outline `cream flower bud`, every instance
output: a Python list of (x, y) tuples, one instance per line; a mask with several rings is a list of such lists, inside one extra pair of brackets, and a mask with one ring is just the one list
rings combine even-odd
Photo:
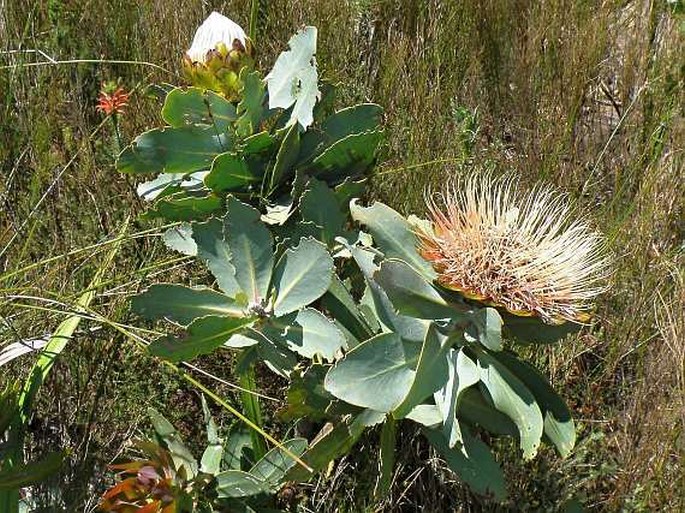
[(223, 45), (229, 50), (232, 48), (235, 41), (238, 40), (244, 49), (247, 45), (247, 37), (243, 29), (235, 22), (217, 12), (212, 12), (204, 22), (200, 25), (195, 34), (190, 48), (187, 52), (188, 57), (192, 62), (206, 63), (209, 53), (216, 50), (219, 45)]

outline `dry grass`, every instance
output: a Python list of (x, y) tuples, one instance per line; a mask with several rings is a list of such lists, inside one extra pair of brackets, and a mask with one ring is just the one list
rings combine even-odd
[[(581, 441), (575, 455), (563, 462), (550, 452), (522, 467), (511, 446), (503, 443), (500, 454), (511, 484), (511, 501), (502, 509), (554, 510), (573, 496), (591, 509), (610, 511), (679, 511), (685, 495), (683, 373), (683, 268), (685, 264), (685, 120), (685, 29), (682, 3), (584, 0), (450, 2), (445, 0), (262, 0), (257, 41), (261, 63), (268, 66), (295, 28), (305, 23), (319, 26), (319, 62), (326, 78), (345, 83), (340, 102), (366, 98), (386, 106), (387, 146), (373, 194), (408, 212), (423, 213), (423, 189), (478, 168), (515, 171), (524, 184), (543, 179), (566, 191), (610, 239), (616, 264), (612, 290), (599, 305), (599, 324), (564, 344), (531, 352), (578, 414)], [(124, 140), (159, 122), (156, 100), (143, 93), (148, 82), (178, 81), (179, 53), (185, 49), (197, 24), (215, 7), (247, 26), (248, 1), (39, 1), (0, 0), (0, 51), (40, 50), (56, 59), (94, 58), (145, 61), (167, 68), (169, 74), (144, 65), (76, 64), (0, 69), (0, 252), (12, 241), (0, 259), (3, 274), (96, 242), (115, 232), (132, 205), (139, 209), (132, 185), (112, 169), (116, 145), (110, 124), (101, 125), (94, 106), (101, 81), (118, 78), (136, 91), (122, 126)], [(36, 416), (32, 451), (65, 443), (74, 448), (70, 468), (60, 477), (67, 511), (85, 510), (103, 484), (99, 471), (138, 427), (146, 401), (165, 406), (176, 420), (197, 403), (195, 396), (115, 333), (83, 329), (53, 373)], [(442, 473), (442, 481), (430, 477), (438, 463), (411, 433), (404, 433), (406, 448), (385, 511), (446, 510), (491, 511), (495, 506), (472, 496)], [(125, 295), (159, 272), (197, 277), (195, 269), (170, 269), (167, 253), (153, 240), (141, 239), (126, 244), (97, 306), (98, 312), (123, 322), (127, 321)], [(1, 295), (20, 293), (71, 301), (87, 285), (100, 255), (98, 248), (21, 273), (4, 283)], [(359, 511), (368, 506), (369, 483), (348, 477), (375, 472), (371, 456), (345, 460), (347, 478), (337, 473), (311, 492), (310, 507), (323, 511)], [(3, 343), (44, 334), (55, 328), (60, 315), (24, 311), (6, 298), (0, 304), (0, 337)], [(0, 66), (44, 59), (34, 53), (2, 53)], [(371, 436), (362, 447), (370, 455), (375, 442)], [(9, 375), (22, 374), (20, 361)]]

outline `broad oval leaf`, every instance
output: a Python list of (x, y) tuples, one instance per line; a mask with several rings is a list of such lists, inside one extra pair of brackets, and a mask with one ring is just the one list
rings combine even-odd
[(321, 304), (334, 318), (338, 322), (359, 341), (366, 340), (374, 335), (373, 331), (366, 321), (359, 307), (351, 294), (344, 284), (336, 274), (332, 279), (331, 284), (326, 294), (322, 297)]
[(337, 198), (334, 192), (324, 182), (314, 179), (310, 179), (305, 190), (300, 199), (300, 211), (302, 218), (305, 222), (312, 222), (317, 228), (317, 239), (328, 245), (332, 244), (337, 236), (342, 234), (346, 218), (339, 206)]
[(296, 354), (289, 350), (285, 343), (278, 337), (271, 338), (262, 333), (255, 330), (250, 330), (250, 336), (260, 340), (255, 347), (255, 352), (273, 372), (285, 378), (288, 378), (297, 365), (298, 361)]
[(450, 448), (454, 447), (458, 442), (462, 443), (462, 432), (456, 416), (459, 401), (464, 391), (469, 387), (479, 382), (480, 378), (478, 365), (461, 349), (457, 350), (452, 349), (447, 356), (448, 372), (449, 378), (445, 386), (434, 394), (435, 403), (442, 420), (442, 430)]
[(492, 355), (482, 349), (474, 348), (480, 371), (480, 378), (489, 393), (496, 408), (506, 414), (517, 426), (520, 438), (520, 445), (525, 459), (531, 459), (537, 452), (543, 432), (544, 424), (542, 413), (533, 394), (518, 377)]
[(233, 104), (220, 95), (212, 91), (195, 87), (176, 88), (167, 95), (162, 110), (162, 117), (166, 123), (174, 127), (179, 127), (196, 124), (212, 126), (218, 132), (224, 132), (236, 118), (236, 110)]
[(393, 412), (395, 419), (404, 417), (418, 405), (445, 385), (449, 376), (449, 371), (446, 354), (450, 347), (445, 337), (437, 332), (435, 325), (431, 324), (427, 331), (415, 370), (415, 375), (412, 385), (403, 401)]
[(383, 137), (383, 133), (379, 131), (373, 131), (349, 135), (327, 147), (308, 164), (307, 168), (312, 174), (325, 180), (330, 183), (342, 181), (346, 178), (360, 175), (366, 172), (374, 164), (377, 149)]
[(500, 312), (504, 321), (503, 328), (505, 335), (516, 342), (523, 344), (549, 344), (557, 342), (569, 335), (578, 332), (583, 326), (572, 322), (566, 322), (559, 325), (553, 325), (547, 324), (538, 317), (523, 317), (514, 315), (505, 311)]
[(204, 184), (215, 193), (223, 193), (231, 191), (243, 191), (251, 184), (261, 181), (261, 176), (256, 175), (249, 166), (247, 160), (234, 152), (226, 152), (217, 156), (212, 163), (210, 172), (204, 177)]
[(575, 445), (576, 435), (574, 422), (570, 411), (561, 397), (557, 394), (544, 376), (534, 367), (530, 364), (521, 360), (511, 353), (507, 352), (501, 352), (494, 356), (510, 369), (533, 393), (544, 413), (544, 434), (555, 446), (562, 457), (567, 457)]
[(170, 249), (188, 256), (193, 256), (197, 255), (197, 246), (192, 236), (192, 226), (188, 223), (182, 223), (180, 225), (170, 228), (164, 232), (163, 239), (165, 246)]
[(224, 226), (221, 220), (214, 218), (204, 223), (192, 223), (192, 236), (196, 244), (196, 253), (199, 259), (203, 260), (217, 281), (218, 286), (230, 297), (236, 298), (242, 290), (236, 279), (236, 270), (231, 261), (230, 249), (224, 235)]
[(253, 323), (255, 319), (250, 317), (227, 317), (210, 316), (197, 319), (188, 326), (186, 335), (180, 337), (166, 336), (152, 342), (148, 347), (149, 351), (154, 355), (175, 362), (191, 360), (199, 355), (209, 353), (220, 347), (231, 338), (233, 334)]
[[(339, 110), (328, 117), (322, 124), (320, 130), (309, 130), (302, 136), (302, 149), (300, 159), (301, 164), (309, 162), (333, 144), (349, 136), (371, 132), (380, 133), (380, 127), (381, 115), (383, 110), (378, 104), (364, 103)], [(365, 151), (365, 155), (374, 155), (377, 145), (371, 144)], [(319, 105), (320, 106), (326, 101), (326, 97)]]
[(371, 251), (365, 250), (358, 247), (351, 247), (351, 253), (366, 279), (367, 287), (361, 302), (362, 312), (370, 311), (370, 315), (366, 316), (369, 323), (378, 321), (383, 330), (398, 333), (403, 339), (423, 343), (430, 321), (404, 316), (397, 314), (393, 305), (384, 290), (372, 278), (378, 268), (373, 261), (374, 255)]
[(511, 419), (505, 414), (495, 408), (490, 399), (485, 397), (479, 387), (472, 386), (466, 389), (460, 394), (457, 409), (457, 420), (466, 422), (471, 425), (478, 426), (495, 435), (505, 435), (515, 437), (519, 434), (517, 427)]
[(395, 333), (385, 333), (369, 339), (352, 350), (328, 372), (324, 382), (325, 389), (336, 397), (348, 403), (386, 413), (395, 410), (407, 396), (414, 382), (415, 372), (421, 349), (420, 344), (405, 341)]
[(273, 269), (273, 238), (265, 224), (261, 221), (259, 211), (243, 203), (231, 196), (227, 201), (227, 214), (224, 221), (224, 233), (229, 246), (233, 266), (236, 270), (236, 280), (247, 297), (249, 302), (261, 304), (268, 298), (268, 291)]
[(139, 184), (136, 189), (138, 196), (146, 201), (151, 201), (159, 197), (163, 197), (183, 189), (190, 190), (198, 190), (203, 187), (203, 180), (207, 172), (205, 171), (199, 171), (191, 174), (179, 173), (162, 173), (153, 180)]
[(461, 313), (447, 303), (432, 285), (408, 264), (401, 260), (389, 259), (382, 262), (379, 271), (375, 273), (374, 279), (384, 290), (399, 314), (425, 319), (442, 319), (451, 318), (461, 319), (465, 318), (465, 314)]
[(244, 315), (244, 306), (237, 303), (230, 297), (207, 288), (192, 288), (175, 284), (157, 284), (132, 299), (132, 310), (142, 317), (151, 320), (161, 319), (165, 318), (185, 326), (197, 318), (210, 315), (217, 316), (240, 317)]
[(410, 411), (405, 418), (406, 418), (424, 426), (434, 428), (442, 424), (442, 416), (437, 406), (433, 404), (420, 404)]
[(259, 128), (263, 118), (265, 109), (264, 107), (265, 91), (264, 84), (258, 71), (252, 71), (246, 66), (240, 71), (240, 80), (244, 85), (242, 92), (242, 98), (237, 107), (239, 118), (236, 123), (236, 131), (240, 137), (248, 137), (255, 133)]
[(328, 140), (339, 140), (349, 135), (378, 130), (380, 124), (383, 109), (380, 105), (372, 103), (363, 103), (336, 111), (323, 122), (321, 129)]
[(328, 361), (334, 361), (336, 354), (342, 349), (347, 347), (345, 338), (335, 324), (315, 309), (305, 308), (298, 312), (282, 317), (270, 320), (264, 327), (263, 331), (271, 339), (277, 337), (282, 339), (287, 345), (289, 349), (307, 358), (312, 358), (318, 354)]
[(308, 305), (323, 295), (328, 289), (332, 279), (334, 262), (325, 246), (311, 238), (301, 239), (298, 246), (285, 251), (278, 263), (275, 271), (274, 282), (275, 299), (274, 304), (274, 314), (280, 317)]
[(186, 126), (177, 128), (171, 127), (150, 130), (138, 136), (131, 145), (123, 150), (117, 160), (117, 167), (120, 172), (130, 174), (161, 173), (181, 173), (186, 174), (210, 168), (212, 162), (218, 154), (228, 151), (232, 146), (232, 142), (227, 132), (217, 133), (214, 127)]
[(496, 309), (489, 307), (476, 310), (472, 317), (474, 323), (477, 329), (477, 337), (480, 343), (492, 351), (501, 351), (503, 346), (502, 343), (502, 327), (503, 321)]
[(250, 347), (258, 344), (260, 342), (256, 338), (248, 336), (247, 334), (238, 333), (231, 336), (224, 344), (225, 347), (234, 348), (239, 348)]
[(166, 196), (156, 202), (153, 208), (144, 213), (142, 217), (146, 219), (162, 218), (168, 221), (192, 221), (205, 219), (222, 208), (222, 202), (220, 198), (212, 194), (200, 195), (183, 191)]

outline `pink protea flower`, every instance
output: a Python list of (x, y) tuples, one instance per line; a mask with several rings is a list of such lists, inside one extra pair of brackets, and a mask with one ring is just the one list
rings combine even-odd
[(610, 274), (604, 239), (581, 219), (573, 219), (574, 213), (563, 195), (548, 187), (540, 186), (527, 193), (516, 190), (516, 181), (510, 177), (494, 178), (488, 174), (480, 174), (456, 184), (447, 193), (440, 195), (440, 206), (434, 199), (429, 199), (430, 225), (417, 228), (421, 254), (437, 270), (439, 283), (446, 288), (458, 291), (466, 297), (493, 306), (501, 307), (513, 314), (523, 316), (538, 316), (547, 323), (558, 324), (568, 321), (579, 323), (587, 322), (594, 298), (606, 289), (606, 280)]

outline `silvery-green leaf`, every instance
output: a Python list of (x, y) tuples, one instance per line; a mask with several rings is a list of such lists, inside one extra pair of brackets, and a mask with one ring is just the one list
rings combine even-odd
[(234, 348), (239, 348), (250, 347), (255, 345), (259, 343), (259, 340), (242, 333), (238, 333), (231, 336), (224, 344), (225, 347)]
[(210, 315), (217, 316), (240, 317), (244, 315), (245, 305), (239, 303), (227, 296), (207, 288), (191, 288), (175, 284), (157, 284), (132, 299), (132, 310), (142, 317), (152, 320), (165, 318), (180, 324), (186, 325), (197, 318)]
[(220, 95), (210, 90), (193, 87), (177, 88), (171, 91), (166, 97), (162, 111), (162, 116), (165, 122), (174, 127), (179, 127), (196, 124), (212, 126), (218, 132), (224, 132), (236, 118), (236, 110), (233, 104)]
[(210, 189), (217, 194), (232, 191), (244, 192), (250, 185), (260, 182), (261, 178), (260, 174), (252, 169), (245, 158), (236, 152), (231, 151), (220, 154), (213, 160), (210, 171), (204, 175), (204, 184)]
[(433, 319), (464, 318), (465, 316), (447, 303), (431, 284), (408, 264), (401, 260), (390, 259), (383, 261), (378, 272), (374, 274), (374, 279), (385, 291), (393, 305), (400, 314), (425, 319)]
[(403, 340), (395, 333), (385, 333), (367, 340), (353, 349), (328, 372), (324, 382), (325, 389), (336, 397), (348, 403), (386, 413), (395, 410), (407, 396), (415, 379), (415, 369), (420, 355), (421, 345)]
[(225, 317), (210, 316), (198, 318), (189, 325), (185, 334), (181, 337), (165, 336), (154, 341), (147, 347), (153, 355), (175, 362), (192, 360), (199, 355), (209, 353), (225, 344), (235, 333), (247, 327), (254, 322), (255, 318), (245, 317)]
[(293, 212), (293, 204), (291, 198), (287, 198), (283, 203), (266, 204), (266, 213), (261, 216), (261, 220), (267, 224), (281, 226), (288, 220)]
[(165, 231), (163, 238), (164, 243), (168, 248), (188, 256), (195, 256), (197, 253), (197, 246), (192, 236), (192, 226), (188, 223), (183, 223)]
[(236, 278), (236, 270), (231, 261), (231, 255), (229, 246), (225, 239), (223, 221), (213, 218), (203, 223), (192, 223), (192, 235), (196, 245), (198, 258), (204, 261), (209, 269), (216, 279), (220, 289), (229, 296), (235, 298), (241, 293), (241, 288)]
[(482, 349), (475, 347), (476, 356), (480, 370), (480, 379), (487, 389), (496, 408), (507, 415), (517, 426), (520, 437), (520, 445), (525, 459), (531, 459), (537, 452), (543, 432), (544, 424), (542, 413), (533, 394), (518, 377), (492, 355)]
[(434, 394), (434, 400), (442, 419), (442, 430), (450, 448), (454, 447), (457, 443), (462, 441), (461, 427), (456, 417), (459, 399), (465, 389), (477, 383), (480, 379), (479, 369), (475, 362), (464, 353), (463, 349), (456, 350), (452, 349), (447, 355), (448, 371), (449, 377), (446, 384)]
[(503, 330), (508, 339), (512, 339), (516, 342), (523, 344), (550, 344), (558, 341), (571, 334), (578, 332), (583, 326), (573, 322), (567, 322), (557, 325), (551, 325), (546, 323), (538, 317), (523, 317), (514, 315), (503, 311), (502, 316), (504, 323)]
[(182, 465), (191, 479), (197, 474), (198, 468), (198, 464), (190, 451), (186, 446), (180, 434), (176, 429), (163, 415), (153, 408), (148, 408), (148, 415), (155, 431), (159, 437), (163, 440), (170, 452), (176, 469), (180, 469)]
[(294, 172), (294, 166), (298, 158), (300, 146), (299, 126), (293, 125), (288, 129), (286, 129), (283, 139), (279, 148), (273, 168), (270, 180), (270, 186), (272, 190), (278, 187), (281, 182), (291, 177)]
[(288, 348), (307, 358), (312, 358), (318, 354), (328, 361), (333, 361), (337, 353), (342, 349), (346, 349), (346, 339), (335, 324), (318, 311), (310, 308), (305, 308), (297, 312), (280, 318), (273, 319), (266, 325), (272, 330), (276, 331), (281, 338), (286, 342)]
[(266, 333), (258, 333), (253, 330), (250, 333), (259, 339), (259, 343), (255, 347), (256, 352), (259, 357), (273, 372), (285, 378), (288, 378), (297, 365), (298, 361), (295, 353), (289, 350), (284, 342), (277, 337), (271, 338)]
[[(254, 134), (260, 127), (261, 122), (264, 115), (264, 99), (265, 95), (264, 86), (260, 73), (257, 71), (251, 71), (247, 65), (240, 71), (240, 80), (244, 85), (242, 92), (242, 98), (237, 107), (237, 111), (239, 118), (236, 122), (236, 131), (239, 136), (248, 138)], [(243, 141), (247, 143), (247, 139)]]
[(412, 409), (405, 418), (412, 420), (426, 427), (435, 427), (442, 424), (442, 416), (437, 406), (433, 404), (421, 404)]
[(228, 132), (217, 133), (214, 127), (205, 127), (198, 125), (189, 125), (177, 128), (169, 127), (147, 131), (136, 137), (132, 144), (123, 150), (117, 158), (117, 168), (120, 172), (135, 175), (139, 174), (156, 173), (188, 174), (198, 171), (208, 170), (216, 156), (229, 150), (234, 143)]
[(367, 287), (362, 298), (360, 307), (370, 325), (378, 322), (383, 331), (399, 333), (403, 339), (423, 343), (430, 321), (397, 314), (395, 309), (384, 290), (375, 281), (373, 277), (379, 268), (374, 260), (379, 254), (372, 249), (367, 249), (359, 247), (354, 247), (347, 245), (355, 261), (366, 278)]
[(227, 214), (224, 220), (224, 234), (230, 250), (231, 262), (236, 270), (235, 278), (250, 303), (260, 304), (267, 299), (273, 268), (273, 239), (271, 233), (261, 220), (259, 211), (243, 203), (231, 196), (227, 200)]
[(487, 390), (480, 390), (480, 387), (473, 386), (466, 389), (460, 394), (457, 409), (457, 419), (462, 420), (471, 425), (478, 426), (495, 435), (518, 436), (518, 428), (510, 418), (504, 413), (496, 409), (490, 398), (483, 395), (487, 394)]
[(281, 53), (278, 58), (272, 70), (265, 79), (268, 85), (269, 109), (280, 108), (286, 109), (294, 105), (289, 124), (298, 122), (305, 128), (313, 123), (313, 106), (320, 96), (317, 84), (318, 78), (315, 59), (317, 32), (315, 27), (307, 26), (292, 37), (289, 42), (290, 50)]
[(444, 386), (448, 378), (448, 366), (445, 356), (449, 349), (449, 345), (446, 337), (438, 332), (433, 323), (428, 328), (414, 372), (414, 378), (411, 386), (406, 396), (402, 402), (393, 412), (394, 418), (401, 418), (407, 415), (411, 410)]
[(335, 237), (342, 234), (346, 218), (339, 206), (335, 193), (323, 182), (312, 178), (308, 183), (307, 187), (300, 200), (300, 210), (303, 221), (312, 222), (317, 228), (317, 239), (329, 245), (334, 241)]
[[(298, 463), (280, 447), (276, 447), (272, 449), (251, 468), (249, 473), (267, 484), (272, 490), (276, 490), (283, 481), (283, 479), (288, 470)], [(307, 440), (303, 438), (296, 438), (284, 441), (282, 445), (298, 457), (302, 455), (307, 448), (308, 444)]]
[(274, 289), (275, 293), (274, 314), (280, 317), (308, 305), (323, 295), (329, 287), (333, 274), (333, 260), (324, 245), (310, 238), (300, 240), (299, 246), (286, 250), (277, 264), (274, 277)]
[(417, 239), (408, 222), (397, 212), (384, 204), (377, 202), (368, 207), (359, 206), (354, 199), (350, 205), (350, 212), (354, 220), (366, 226), (369, 230), (379, 248), (387, 258), (397, 258), (409, 264), (425, 278), (430, 281), (434, 279), (436, 274), (431, 265), (420, 256), (417, 249)]
[(227, 470), (216, 475), (216, 490), (219, 498), (226, 498), (247, 497), (270, 492), (270, 488), (265, 482), (249, 473), (238, 470)]
[(506, 352), (497, 353), (496, 358), (509, 368), (533, 393), (544, 414), (544, 434), (555, 446), (562, 457), (568, 456), (575, 445), (576, 435), (574, 422), (568, 408), (562, 399), (554, 390), (546, 378), (534, 367), (528, 363), (517, 358), (512, 353)]
[(472, 317), (477, 330), (477, 338), (479, 342), (492, 351), (500, 351), (502, 348), (502, 319), (496, 309), (489, 307), (476, 310)]
[(329, 288), (325, 295), (322, 297), (321, 304), (338, 322), (344, 326), (347, 331), (359, 341), (368, 339), (375, 334), (371, 328), (367, 323), (358, 305), (345, 285), (336, 274), (334, 275)]
[(151, 201), (166, 193), (168, 187), (170, 191), (178, 190), (178, 188), (185, 189), (197, 189), (203, 187), (203, 181), (208, 172), (205, 171), (199, 171), (188, 175), (184, 173), (162, 173), (152, 180), (139, 184), (136, 189), (138, 196), (145, 201)]

